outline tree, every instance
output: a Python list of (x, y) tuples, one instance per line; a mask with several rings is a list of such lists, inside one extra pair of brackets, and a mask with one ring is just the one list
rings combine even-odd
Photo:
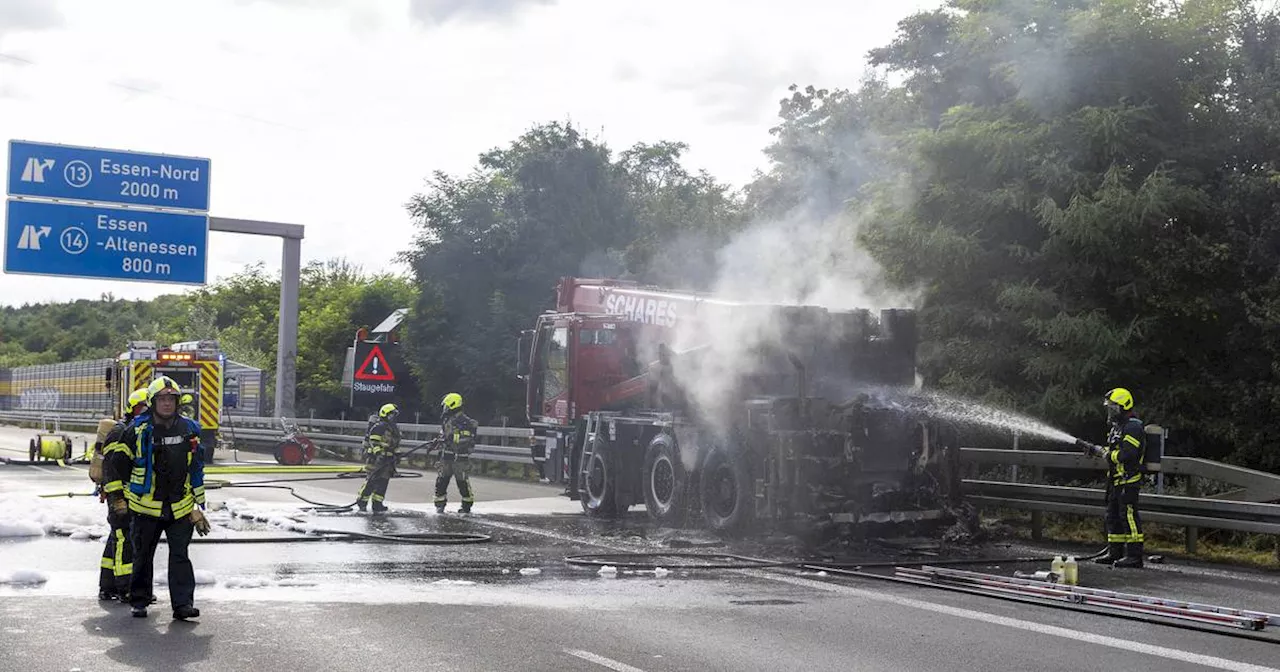
[(436, 173), (425, 192), (414, 196), (407, 207), (419, 230), (413, 245), (401, 255), (411, 266), (421, 292), (407, 322), (406, 347), (430, 405), (452, 390), (463, 394), (471, 414), (484, 421), (523, 420), (523, 393), (514, 375), (515, 342), (520, 330), (530, 328), (538, 314), (554, 305), (556, 281), (562, 276), (586, 275), (696, 284), (701, 278), (678, 261), (707, 255), (718, 238), (734, 227), (741, 208), (734, 194), (704, 173), (690, 174), (679, 164), (683, 143), (639, 144), (614, 159), (606, 146), (582, 135), (570, 125), (551, 123), (533, 128), (507, 146), (482, 154), (474, 172), (462, 178)]
[[(1275, 382), (1276, 256), (1264, 241), (1275, 240), (1275, 89), (1276, 18), (1233, 0), (951, 0), (945, 8), (904, 19), (894, 43), (870, 53), (870, 62), (903, 79), (896, 87), (871, 79), (855, 93), (793, 90), (771, 153), (778, 166), (752, 186), (753, 204), (762, 209), (789, 207), (815, 190), (826, 204), (845, 201), (866, 220), (860, 237), (896, 286), (920, 289), (925, 384), (1034, 412), (1082, 433), (1096, 431), (1101, 393), (1117, 384), (1133, 388), (1148, 420), (1171, 424), (1205, 456), (1225, 455), (1234, 448), (1251, 463), (1275, 467), (1280, 460), (1260, 454), (1280, 397)], [(841, 154), (840, 148), (870, 146), (875, 160), (864, 165)]]

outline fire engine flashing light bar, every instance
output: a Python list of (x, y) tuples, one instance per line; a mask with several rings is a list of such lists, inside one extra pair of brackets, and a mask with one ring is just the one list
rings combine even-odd
[(162, 353), (158, 356), (161, 362), (181, 363), (190, 362), (192, 358), (191, 353)]

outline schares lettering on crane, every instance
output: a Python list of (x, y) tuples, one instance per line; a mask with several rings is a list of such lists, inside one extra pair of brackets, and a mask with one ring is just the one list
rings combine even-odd
[(623, 317), (629, 321), (645, 324), (652, 324), (670, 327), (674, 327), (677, 319), (676, 303), (665, 300), (647, 299), (631, 296), (611, 294), (605, 299), (605, 309), (606, 313)]

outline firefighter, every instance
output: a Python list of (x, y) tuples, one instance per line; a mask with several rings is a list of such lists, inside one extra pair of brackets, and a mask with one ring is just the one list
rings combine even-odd
[[(127, 602), (133, 555), (128, 512), (121, 514), (112, 511), (109, 506), (107, 516), (110, 529), (106, 537), (105, 547), (100, 563), (99, 599)], [(103, 481), (103, 470), (104, 448), (117, 442), (131, 422), (147, 410), (147, 388), (139, 388), (131, 393), (127, 401), (128, 406), (120, 420), (112, 423), (95, 444), (90, 470), (91, 479), (98, 484), (95, 492), (104, 503), (107, 499)]]
[(194, 420), (196, 419), (196, 413), (194, 405), (194, 398), (192, 394), (188, 393), (183, 393), (179, 400), (179, 414), (183, 417)]
[(366, 432), (366, 461), (369, 466), (368, 475), (358, 494), (356, 505), (360, 511), (364, 511), (372, 499), (372, 512), (379, 513), (386, 511), (388, 507), (384, 505), (385, 494), (395, 469), (396, 455), (401, 439), (396, 419), (399, 411), (395, 404), (387, 403), (380, 408), (376, 419)]
[(458, 513), (469, 513), (474, 502), (474, 493), (469, 478), (471, 453), (474, 447), (477, 424), (462, 411), (463, 399), (459, 393), (449, 393), (442, 398), (442, 440), (434, 502), (438, 513), (443, 513), (447, 502), (447, 491), (450, 479), (455, 477), (462, 503)]
[(168, 583), (174, 619), (196, 618), (201, 614), (194, 606), (195, 576), (188, 550), (192, 532), (207, 535), (211, 528), (204, 516), (203, 455), (198, 424), (177, 414), (180, 389), (172, 379), (162, 376), (151, 383), (147, 389), (149, 410), (133, 420), (118, 439), (106, 448), (105, 490), (112, 513), (118, 515), (131, 514), (131, 537), (133, 548), (133, 571), (130, 583), (129, 598), (133, 617), (147, 617), (147, 605), (152, 601), (154, 556), (163, 531), (168, 545)]
[(1106, 459), (1108, 463), (1105, 524), (1109, 549), (1106, 555), (1095, 560), (1099, 564), (1138, 568), (1143, 566), (1144, 538), (1138, 506), (1139, 493), (1143, 477), (1142, 471), (1145, 460), (1145, 427), (1133, 410), (1134, 404), (1132, 394), (1124, 388), (1116, 388), (1107, 392), (1104, 402), (1110, 426), (1106, 446), (1095, 446), (1078, 440), (1087, 453)]

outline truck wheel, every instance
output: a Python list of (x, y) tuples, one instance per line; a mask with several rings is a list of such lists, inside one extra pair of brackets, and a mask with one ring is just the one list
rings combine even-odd
[(617, 458), (613, 456), (606, 441), (597, 437), (592, 440), (592, 454), (587, 459), (584, 471), (579, 474), (579, 484), (580, 502), (587, 516), (609, 518), (617, 517), (616, 497), (617, 493), (616, 478)]
[(646, 509), (651, 519), (659, 524), (677, 526), (682, 523), (686, 513), (686, 496), (687, 476), (672, 437), (668, 434), (658, 434), (651, 441), (646, 451), (644, 466), (644, 480), (643, 484)]
[(36, 461), (38, 450), (38, 443), (37, 439), (33, 438), (29, 444), (29, 461), (34, 462)]
[(738, 458), (721, 445), (710, 450), (702, 467), (699, 492), (702, 511), (707, 527), (716, 532), (732, 532), (740, 530), (748, 524), (752, 517), (752, 485), (744, 460)]

